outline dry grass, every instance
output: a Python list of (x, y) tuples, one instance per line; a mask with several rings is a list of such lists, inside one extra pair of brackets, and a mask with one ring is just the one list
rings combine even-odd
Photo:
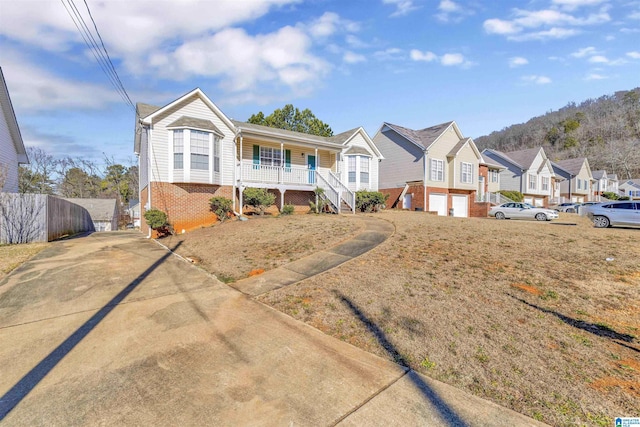
[(29, 244), (9, 245), (0, 245), (0, 281), (13, 270), (34, 256), (41, 251), (50, 245), (47, 243), (33, 243)]
[(615, 416), (636, 416), (640, 411), (640, 229), (596, 229), (585, 219), (568, 214), (555, 223), (569, 220), (578, 223), (573, 226), (548, 223), (438, 217), (414, 212), (386, 212), (376, 215), (395, 224), (397, 233), (372, 251), (333, 270), (260, 297), (262, 301), (321, 330), (364, 349), (409, 366), (432, 377), (552, 425), (610, 425)]
[(276, 217), (269, 216), (259, 217), (255, 216), (246, 221), (232, 221), (197, 230), (186, 234), (162, 239), (162, 243), (170, 247), (182, 242), (176, 252), (198, 264), (228, 284), (239, 279), (258, 274), (332, 246), (358, 233), (363, 227), (363, 223), (356, 216), (318, 215), (293, 215)]

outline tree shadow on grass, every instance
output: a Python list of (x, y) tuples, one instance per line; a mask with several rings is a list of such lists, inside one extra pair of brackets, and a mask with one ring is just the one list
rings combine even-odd
[(634, 342), (635, 336), (620, 333), (605, 325), (601, 325), (588, 322), (572, 318), (555, 311), (535, 305), (515, 296), (508, 294), (511, 297), (530, 307), (545, 313), (553, 315), (565, 323), (573, 327), (601, 337), (613, 340), (620, 345), (640, 353), (640, 350), (632, 346), (626, 345), (619, 341), (630, 343)]
[(0, 398), (0, 422), (4, 419), (14, 407), (20, 403), (48, 374), (70, 352), (117, 306), (136, 288), (179, 247), (182, 242), (178, 242), (175, 246), (132, 281), (62, 343), (34, 367), (28, 373)]
[(408, 368), (406, 375), (424, 397), (438, 412), (442, 420), (447, 426), (464, 427), (469, 426), (417, 373), (411, 369), (409, 363), (406, 359), (395, 347), (389, 340), (384, 332), (362, 312), (358, 306), (348, 298), (338, 291), (334, 291), (334, 295), (352, 311), (352, 312), (374, 336), (380, 344), (396, 363)]

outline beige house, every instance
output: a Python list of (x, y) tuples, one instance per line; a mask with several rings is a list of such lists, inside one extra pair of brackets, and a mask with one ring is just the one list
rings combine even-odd
[(385, 158), (380, 165), (380, 191), (390, 196), (387, 201), (388, 207), (412, 210), (422, 210), (434, 212), (441, 216), (450, 215), (463, 217), (472, 216), (486, 216), (486, 205), (477, 205), (476, 196), (480, 187), (479, 166), (482, 158), (473, 140), (464, 136), (455, 121), (445, 123), (420, 130), (415, 130), (384, 122), (372, 140)]
[[(139, 157), (141, 214), (152, 207), (165, 211), (176, 233), (211, 224), (217, 219), (210, 209), (209, 200), (217, 195), (233, 200), (233, 209), (238, 214), (244, 214), (243, 191), (249, 187), (264, 188), (276, 195), (277, 207), (281, 208), (286, 204), (294, 205), (297, 211), (309, 211), (309, 201), (315, 199), (314, 192), (317, 186), (324, 190), (324, 198), (335, 212), (353, 212), (355, 208), (355, 190), (378, 190), (378, 164), (383, 157), (361, 126), (328, 138), (230, 120), (200, 89), (195, 89), (163, 107), (137, 103), (137, 113), (134, 150)], [(144, 233), (149, 231), (143, 218), (141, 228)]]
[(18, 193), (18, 176), (19, 164), (29, 164), (25, 148), (6, 84), (1, 67), (0, 70), (0, 192)]
[(559, 194), (560, 198), (559, 202), (576, 202), (580, 203), (593, 200), (593, 194), (592, 188), (594, 180), (587, 158), (575, 158), (554, 162), (552, 164), (555, 174), (564, 180), (559, 182)]

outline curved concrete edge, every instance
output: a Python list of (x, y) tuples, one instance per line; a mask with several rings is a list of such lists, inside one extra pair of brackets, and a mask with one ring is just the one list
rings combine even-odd
[(386, 240), (395, 233), (395, 225), (387, 220), (368, 216), (359, 218), (365, 222), (365, 229), (354, 237), (326, 250), (320, 251), (259, 275), (240, 280), (229, 285), (243, 293), (252, 296), (256, 296), (300, 281), (332, 269), (361, 255), (370, 251)]

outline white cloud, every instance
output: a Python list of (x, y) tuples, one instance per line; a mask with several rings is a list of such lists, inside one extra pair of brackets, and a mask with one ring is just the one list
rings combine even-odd
[(635, 11), (637, 12), (633, 12), (630, 14), (626, 16), (631, 19), (640, 20), (640, 11)]
[(516, 41), (558, 39), (569, 37), (578, 34), (579, 30), (569, 27), (579, 27), (609, 22), (611, 18), (604, 7), (597, 12), (582, 16), (570, 14), (556, 9), (526, 10), (515, 8), (512, 12), (513, 18), (508, 20), (497, 18), (484, 20), (483, 27), (487, 33), (507, 36), (508, 39)]
[(442, 65), (447, 66), (451, 66), (464, 64), (465, 60), (464, 61), (464, 56), (461, 54), (456, 53), (452, 54), (453, 53), (447, 53), (441, 57), (441, 61)]
[(315, 20), (308, 25), (308, 29), (310, 34), (315, 37), (328, 37), (339, 31), (355, 32), (359, 30), (359, 25), (352, 21), (341, 18), (338, 14), (331, 12), (326, 12), (319, 18)]
[(389, 16), (393, 17), (397, 17), (406, 15), (410, 13), (415, 10), (419, 9), (419, 7), (415, 6), (413, 0), (382, 0), (384, 4), (390, 4), (396, 6), (396, 10)]
[(631, 58), (636, 59), (640, 59), (640, 51), (630, 51), (632, 52), (627, 52), (626, 55)]
[(123, 102), (117, 92), (110, 87), (105, 76), (103, 85), (90, 83), (85, 83), (72, 79), (68, 79), (54, 75), (48, 70), (36, 67), (29, 63), (19, 53), (5, 50), (3, 54), (3, 72), (10, 83), (11, 98), (15, 108), (20, 113), (50, 111), (56, 111), (62, 109), (75, 109), (79, 110), (103, 108), (110, 104)]
[(528, 75), (522, 77), (522, 81), (538, 84), (540, 85), (547, 84), (551, 83), (552, 81), (549, 77), (536, 75)]
[(369, 44), (361, 40), (356, 36), (352, 34), (348, 34), (345, 38), (346, 43), (351, 47), (354, 48), (365, 48), (369, 47)]
[(527, 65), (529, 62), (526, 58), (522, 57), (513, 57), (509, 59), (509, 67), (511, 68), (515, 68), (520, 66)]
[(583, 48), (576, 51), (570, 54), (570, 56), (578, 58), (583, 58), (583, 57), (595, 55), (600, 53), (601, 52), (597, 51), (595, 47), (589, 46), (590, 47)]
[(349, 51), (348, 51), (344, 53), (343, 57), (343, 61), (350, 64), (353, 64), (366, 61), (366, 57), (363, 55), (359, 54)]
[(592, 63), (602, 63), (606, 64), (610, 62), (605, 56), (601, 55), (593, 55), (595, 56), (591, 56), (588, 61)]
[(606, 79), (609, 77), (596, 73), (591, 73), (586, 76), (585, 76), (584, 80), (590, 81), (595, 80), (601, 80)]
[(457, 22), (461, 21), (465, 16), (470, 15), (474, 13), (471, 9), (465, 8), (461, 6), (457, 3), (452, 0), (441, 0), (438, 6), (438, 10), (439, 12), (435, 15), (437, 19), (443, 22), (448, 22), (452, 21)]
[(395, 61), (404, 59), (404, 50), (397, 48), (387, 48), (387, 49), (379, 51), (374, 52), (374, 57), (379, 60), (384, 61)]
[(419, 61), (430, 62), (437, 60), (437, 56), (432, 52), (428, 51), (423, 52), (419, 50), (415, 49), (414, 49), (410, 51), (410, 58), (415, 61)]

